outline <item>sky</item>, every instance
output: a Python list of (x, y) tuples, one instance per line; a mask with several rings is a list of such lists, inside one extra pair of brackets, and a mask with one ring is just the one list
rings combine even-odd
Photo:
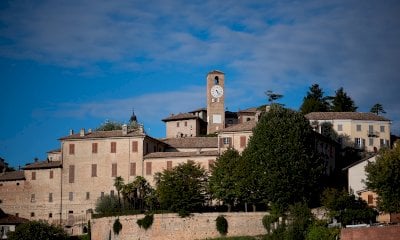
[(165, 125), (161, 120), (173, 113), (186, 112), (206, 106), (206, 74), (215, 69), (225, 73), (225, 105), (231, 112), (267, 103), (265, 93), (268, 89), (283, 95), (279, 102), (293, 109), (298, 110), (310, 86), (315, 83), (320, 85), (326, 96), (332, 96), (341, 86), (354, 101), (360, 112), (369, 112), (373, 104), (380, 103), (387, 112), (384, 116), (392, 121), (392, 132), (400, 135), (400, 13), (400, 1), (382, 0), (315, 0), (289, 1), (248, 0), (244, 1), (166, 0), (126, 1), (79, 0), (57, 1), (1, 0), (0, 5), (0, 81), (1, 85), (0, 118), (0, 156), (13, 167), (23, 166), (37, 158), (46, 159), (46, 152), (60, 148), (59, 138), (68, 135), (70, 128), (77, 132), (82, 128), (93, 129), (106, 121), (128, 122), (133, 110), (149, 135), (158, 138), (165, 137)]

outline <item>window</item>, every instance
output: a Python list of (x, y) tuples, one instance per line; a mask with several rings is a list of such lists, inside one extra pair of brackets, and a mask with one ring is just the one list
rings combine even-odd
[(19, 213), (15, 213), (15, 216), (18, 217), (19, 217)]
[(110, 196), (113, 197), (114, 197), (114, 190), (111, 190), (110, 192)]
[(49, 202), (53, 202), (53, 194), (51, 193), (49, 193)]
[(357, 148), (361, 148), (361, 138), (355, 138), (354, 143), (355, 143), (355, 147)]
[(180, 125), (180, 123), (178, 121), (176, 124), (176, 127), (179, 127)]
[(369, 125), (369, 131), (371, 134), (374, 130), (373, 125)]
[(240, 139), (240, 147), (243, 148), (246, 146), (246, 136), (241, 136)]
[(32, 203), (35, 202), (35, 194), (31, 194), (31, 201)]
[(35, 217), (35, 213), (33, 212), (31, 212), (30, 216), (33, 217)]
[(214, 80), (214, 84), (217, 85), (219, 85), (219, 77), (217, 76), (215, 76)]
[(136, 163), (130, 163), (130, 176), (136, 176)]
[(97, 164), (92, 164), (91, 173), (91, 177), (97, 177)]
[(86, 192), (86, 200), (89, 200), (90, 198), (90, 192)]
[(36, 172), (32, 172), (31, 176), (31, 180), (36, 180)]
[(152, 163), (151, 162), (147, 162), (146, 165), (146, 175), (151, 175), (152, 173)]
[(104, 198), (104, 192), (101, 192), (101, 198)]
[(342, 124), (338, 124), (337, 129), (339, 131), (343, 131), (343, 125)]
[(53, 214), (52, 216), (52, 213), (49, 213), (49, 218), (52, 218)]
[(92, 153), (98, 153), (98, 143), (92, 143)]
[(116, 142), (111, 142), (111, 153), (116, 153)]
[(220, 140), (222, 140), (221, 144), (222, 142), (222, 145), (229, 145), (230, 148), (231, 144), (231, 138), (229, 137), (225, 137)]
[(380, 132), (385, 132), (385, 126), (380, 126)]
[(388, 144), (388, 140), (382, 139), (380, 139), (380, 146), (383, 147), (387, 146)]
[(132, 152), (138, 152), (138, 142), (136, 141), (132, 141)]
[(369, 138), (369, 146), (373, 146), (374, 144), (374, 138)]
[(117, 163), (113, 163), (112, 166), (112, 177), (116, 177), (117, 175)]
[(49, 178), (52, 179), (53, 179), (54, 175), (54, 174), (53, 170), (50, 170), (49, 174)]
[(73, 192), (69, 192), (69, 201), (73, 201)]
[(69, 168), (69, 183), (74, 183), (74, 168), (75, 170), (74, 165), (70, 165)]
[(74, 155), (75, 153), (75, 144), (69, 144), (69, 153), (70, 155)]
[(167, 161), (167, 170), (171, 170), (172, 168), (172, 161)]
[(187, 121), (185, 121), (184, 124), (185, 127), (187, 127)]
[(361, 125), (357, 124), (359, 125), (356, 125), (356, 131), (361, 131)]
[(373, 204), (373, 195), (372, 194), (368, 194), (368, 202), (367, 200), (368, 204)]

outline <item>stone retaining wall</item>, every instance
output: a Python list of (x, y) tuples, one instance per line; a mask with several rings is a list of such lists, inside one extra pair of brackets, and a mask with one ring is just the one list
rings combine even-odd
[(207, 213), (199, 214), (197, 213), (190, 217), (182, 218), (175, 214), (158, 214), (154, 215), (154, 220), (153, 224), (147, 231), (141, 228), (136, 224), (137, 220), (145, 217), (143, 215), (120, 216), (119, 219), (122, 225), (122, 229), (119, 235), (114, 235), (112, 227), (116, 217), (111, 217), (96, 219), (92, 219), (92, 240), (109, 240), (111, 235), (112, 240), (183, 240), (190, 240), (211, 238), (215, 238), (221, 236), (216, 229), (216, 218), (220, 215), (224, 215), (228, 222), (228, 232), (227, 236), (255, 236), (267, 233), (262, 224), (262, 219), (266, 212), (252, 212), (250, 213)]

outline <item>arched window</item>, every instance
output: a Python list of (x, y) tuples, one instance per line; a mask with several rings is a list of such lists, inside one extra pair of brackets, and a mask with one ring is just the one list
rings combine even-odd
[(215, 76), (214, 80), (214, 84), (217, 85), (219, 85), (219, 77), (217, 76)]

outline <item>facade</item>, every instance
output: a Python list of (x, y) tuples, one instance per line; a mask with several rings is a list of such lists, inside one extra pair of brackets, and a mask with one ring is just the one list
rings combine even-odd
[(306, 115), (314, 129), (321, 134), (323, 123), (330, 123), (339, 136), (342, 145), (347, 145), (370, 152), (377, 152), (381, 147), (390, 147), (390, 128), (391, 124), (390, 120), (372, 113), (348, 112), (313, 112)]

